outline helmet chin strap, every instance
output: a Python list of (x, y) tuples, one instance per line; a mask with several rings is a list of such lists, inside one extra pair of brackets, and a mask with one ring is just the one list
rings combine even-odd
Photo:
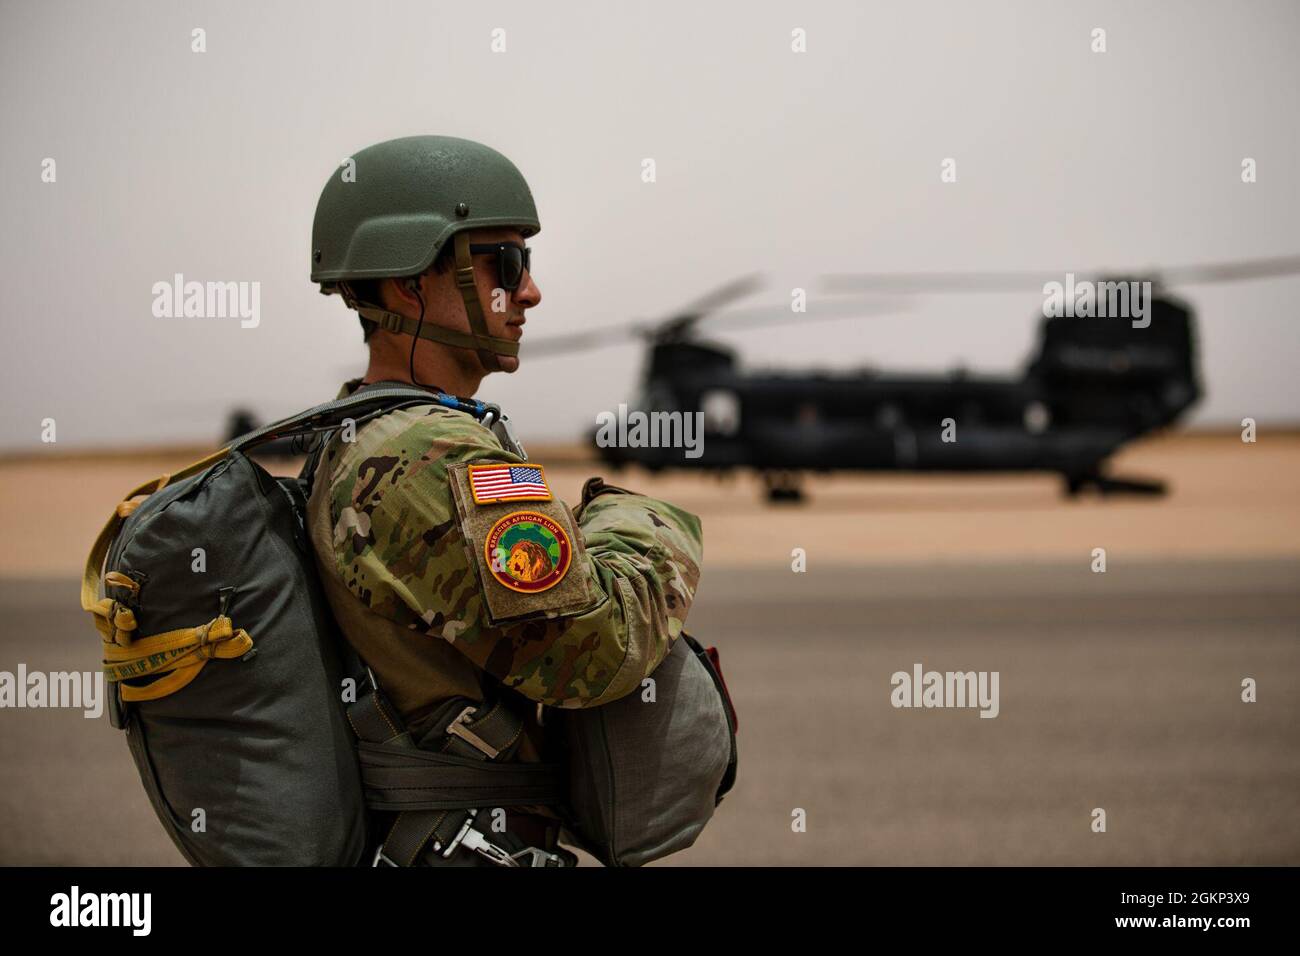
[[(456, 284), (462, 295), (472, 334), (478, 344), (476, 350), (483, 366), (489, 372), (502, 370), (497, 353), (490, 345), (494, 340), (489, 334), (474, 277), (472, 260), (469, 250), (469, 237), (467, 232), (462, 231), (454, 234), (455, 272)], [(517, 343), (509, 343), (516, 346), (514, 352), (504, 354), (517, 354)]]
[(415, 340), (412, 345), (412, 373), (415, 346), (420, 338), (446, 345), (475, 351), (486, 372), (503, 371), (498, 356), (518, 356), (519, 342), (490, 335), (475, 283), (467, 233), (461, 232), (454, 236), (455, 264), (455, 280), (465, 306), (470, 328), (468, 333), (425, 322), (425, 304), (417, 286), (411, 286), (420, 304), (420, 318), (415, 319), (362, 302), (355, 297), (346, 282), (340, 283), (338, 289), (346, 304), (364, 318), (373, 321), (383, 330), (413, 336)]

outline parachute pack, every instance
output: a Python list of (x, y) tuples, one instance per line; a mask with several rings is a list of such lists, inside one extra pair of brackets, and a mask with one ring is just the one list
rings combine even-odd
[[(657, 704), (645, 707), (636, 693), (593, 709), (547, 709), (547, 726), (565, 759), (553, 764), (509, 763), (428, 752), (414, 746), (378, 687), (352, 702), (344, 688), (365, 686), (368, 672), (342, 638), (320, 586), (304, 519), (316, 462), (313, 455), (298, 477), (273, 477), (247, 454), (273, 439), (328, 433), (350, 420), (358, 426), (392, 409), (436, 402), (501, 422), (495, 406), (409, 387), (383, 386), (329, 402), (245, 435), (204, 460), (136, 487), (115, 509), (88, 554), (80, 598), (101, 636), (110, 721), (123, 732), (152, 807), (179, 850), (191, 864), (346, 866), (417, 860), (395, 853), (396, 827), (386, 835), (367, 831), (375, 812), (396, 813), (417, 825), (430, 813), (441, 815), (431, 848), (441, 856), (473, 850), (503, 865), (555, 865), (556, 855), (496, 844), (475, 820), (488, 792), (493, 806), (528, 803), (554, 805), (573, 842), (609, 865), (640, 865), (691, 845), (736, 779), (735, 715), (714, 652), (684, 634), (655, 673)], [(483, 741), (512, 723), (501, 707), (485, 707), (452, 720), (466, 739)]]

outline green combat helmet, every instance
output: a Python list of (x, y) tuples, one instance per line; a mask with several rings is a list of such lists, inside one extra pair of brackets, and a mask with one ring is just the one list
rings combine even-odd
[[(341, 294), (348, 306), (386, 330), (414, 335), (451, 346), (474, 349), (488, 371), (500, 370), (497, 355), (518, 355), (518, 343), (489, 335), (474, 281), (466, 229), (514, 225), (527, 238), (541, 230), (530, 188), (517, 168), (502, 154), (480, 143), (446, 136), (413, 136), (382, 142), (362, 150), (328, 180), (319, 199), (313, 224), (311, 281), (320, 283), (322, 294)], [(348, 280), (411, 276), (425, 272), (448, 241), (454, 242), (455, 280), (464, 300), (471, 330), (468, 334), (390, 312), (373, 303), (359, 301)]]

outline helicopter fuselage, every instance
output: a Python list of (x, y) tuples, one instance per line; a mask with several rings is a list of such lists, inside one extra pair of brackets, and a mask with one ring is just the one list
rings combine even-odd
[(654, 416), (693, 415), (702, 423), (702, 443), (689, 449), (670, 442), (638, 443), (599, 441), (599, 455), (612, 465), (637, 464), (650, 468), (726, 469), (753, 468), (764, 472), (905, 470), (910, 471), (1045, 471), (1063, 474), (1071, 486), (1100, 476), (1104, 461), (1126, 442), (1174, 422), (1201, 394), (1194, 369), (1191, 313), (1182, 303), (1160, 296), (1153, 303), (1152, 321), (1140, 329), (1120, 318), (1055, 317), (1044, 319), (1038, 353), (1019, 376), (948, 374), (883, 374), (872, 371), (788, 373), (739, 371), (732, 349), (691, 339), (661, 342), (653, 346), (638, 407), (653, 421)]

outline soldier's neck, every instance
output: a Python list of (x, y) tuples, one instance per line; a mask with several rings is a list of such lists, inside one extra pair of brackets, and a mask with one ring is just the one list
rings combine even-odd
[[(422, 340), (416, 352), (415, 374), (419, 384), (426, 387), (436, 386), (448, 393), (464, 397), (472, 397), (479, 389), (484, 374), (467, 368), (447, 351)], [(372, 343), (369, 363), (363, 382), (368, 383), (382, 381), (398, 381), (412, 384), (410, 367), (409, 338), (403, 337), (405, 349), (393, 348), (391, 343)]]

